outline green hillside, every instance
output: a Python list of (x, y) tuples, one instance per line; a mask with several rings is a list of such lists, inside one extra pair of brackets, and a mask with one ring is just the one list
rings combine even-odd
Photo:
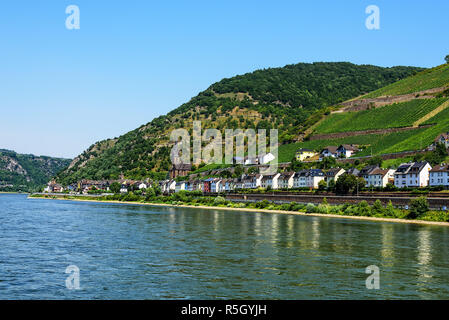
[[(383, 134), (364, 134), (336, 139), (314, 140), (282, 145), (279, 150), (281, 161), (290, 161), (298, 148), (310, 148), (318, 151), (329, 145), (350, 144), (358, 144), (364, 149), (355, 156), (376, 155), (406, 151), (422, 150), (430, 145), (439, 134), (449, 132), (449, 91), (441, 92), (437, 92), (435, 97), (429, 95), (424, 99), (417, 95), (413, 100), (355, 112), (343, 112), (330, 114), (324, 117), (314, 129), (313, 134), (327, 134), (374, 129), (397, 128), (415, 125), (431, 124), (431, 127), (421, 127), (408, 131), (401, 131)], [(364, 97), (373, 96), (412, 93), (418, 90), (438, 88), (445, 85), (449, 85), (449, 65), (446, 64), (420, 73), (378, 90)]]
[(93, 145), (74, 160), (69, 167), (57, 176), (58, 180), (66, 184), (85, 178), (92, 179), (117, 178), (122, 174), (128, 178), (162, 177), (171, 165), (169, 158), (171, 147), (169, 140), (170, 132), (176, 128), (185, 128), (191, 130), (193, 120), (203, 120), (203, 128), (216, 128), (224, 131), (225, 128), (253, 128), (278, 129), (280, 134), (279, 138), (282, 143), (292, 141), (308, 128), (312, 124), (320, 119), (329, 107), (377, 89), (414, 74), (423, 69), (411, 67), (401, 67), (385, 68), (368, 65), (355, 65), (347, 62), (337, 63), (321, 63), (303, 63), (277, 68), (265, 69), (223, 80), (212, 85), (192, 99), (166, 115), (157, 118), (147, 124), (120, 137), (99, 142)]
[(364, 98), (373, 98), (381, 96), (387, 96), (407, 94), (430, 89), (434, 88), (445, 87), (449, 86), (449, 64), (445, 64), (434, 68), (425, 70), (415, 75), (402, 80), (370, 93), (364, 96)]
[[(314, 140), (282, 145), (279, 148), (279, 162), (286, 162), (291, 161), (298, 149), (302, 148), (306, 148), (319, 151), (328, 146), (338, 146), (341, 144), (354, 144), (359, 145), (364, 149), (356, 155), (358, 156), (365, 156), (376, 155), (384, 153), (391, 153), (404, 151), (415, 150), (420, 148), (421, 141), (412, 139), (419, 136), (425, 129), (421, 128), (416, 130), (385, 134), (360, 135), (351, 137), (332, 139)], [(404, 141), (408, 141), (408, 143), (404, 145), (400, 144)], [(422, 141), (422, 146), (425, 146), (425, 141)]]
[(374, 109), (355, 112), (348, 112), (331, 114), (316, 127), (315, 133), (326, 133), (343, 132), (364, 130), (389, 128), (410, 126), (416, 121), (420, 119), (446, 101), (448, 98), (437, 98), (435, 99), (418, 99), (407, 102), (394, 104)]

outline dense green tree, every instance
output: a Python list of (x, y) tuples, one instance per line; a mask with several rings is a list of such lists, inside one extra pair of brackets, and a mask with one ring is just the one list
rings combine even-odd
[(230, 171), (228, 170), (224, 170), (220, 172), (219, 176), (223, 178), (228, 178), (232, 177), (232, 175)]
[(410, 203), (410, 211), (408, 215), (408, 217), (414, 219), (418, 219), (420, 218), (429, 211), (429, 205), (426, 197), (418, 197), (420, 198), (413, 199)]
[(385, 212), (385, 208), (383, 207), (382, 202), (378, 199), (377, 199), (372, 206), (372, 214), (375, 216), (383, 216)]
[(250, 167), (249, 169), (248, 167), (247, 173), (250, 174), (258, 173), (259, 171), (260, 170), (256, 167)]
[(391, 200), (390, 200), (385, 209), (385, 214), (390, 217), (395, 217), (395, 210)]
[(445, 59), (446, 63), (449, 63), (449, 55), (446, 55)]
[(334, 179), (331, 179), (328, 183), (328, 191), (334, 192), (335, 191), (336, 183)]
[(154, 191), (156, 196), (158, 196), (162, 194), (162, 192), (161, 188), (157, 185), (156, 185), (152, 187)]
[(327, 188), (327, 182), (323, 180), (321, 180), (320, 182), (319, 180), (318, 186), (318, 190), (321, 191), (325, 191)]
[(333, 168), (337, 166), (337, 162), (335, 158), (331, 157), (324, 157), (324, 158), (320, 163), (320, 168), (323, 169), (328, 169)]
[(382, 167), (383, 160), (381, 156), (373, 156), (375, 157), (370, 158), (367, 163), (369, 165), (376, 165), (380, 167)]
[(235, 177), (239, 177), (243, 174), (244, 170), (243, 172), (243, 166), (241, 165), (237, 165), (238, 166), (235, 166), (234, 171), (234, 175)]
[(121, 186), (118, 182), (113, 182), (109, 187), (110, 191), (116, 194), (120, 192)]
[(357, 206), (356, 211), (357, 215), (362, 216), (370, 216), (372, 215), (372, 211), (371, 208), (367, 202), (368, 201), (362, 200)]
[(335, 187), (336, 193), (341, 194), (347, 194), (355, 188), (356, 188), (357, 184), (357, 177), (353, 175), (349, 174), (342, 174), (336, 182)]
[(150, 187), (146, 189), (146, 196), (147, 200), (151, 199), (156, 196), (156, 195), (155, 191), (153, 187)]

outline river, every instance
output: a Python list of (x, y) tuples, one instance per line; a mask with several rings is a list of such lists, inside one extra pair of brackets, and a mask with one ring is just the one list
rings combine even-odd
[[(24, 195), (0, 194), (0, 299), (449, 299), (449, 227), (278, 214), (184, 208), (35, 199), (29, 199)], [(370, 275), (365, 273), (366, 266), (377, 266), (379, 271), (379, 289), (367, 289), (365, 282)], [(67, 266), (76, 266), (79, 270), (79, 289), (67, 289), (66, 279), (75, 273), (66, 273)]]

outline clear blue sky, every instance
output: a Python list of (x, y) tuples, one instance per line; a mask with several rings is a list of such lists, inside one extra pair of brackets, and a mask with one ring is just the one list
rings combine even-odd
[[(441, 64), (445, 55), (449, 53), (448, 31), (449, 27), (449, 4), (447, 0), (419, 1), (407, 0), (283, 1), (242, 0), (210, 1), (87, 1), (83, 0), (61, 1), (2, 1), (0, 8), (0, 103), (1, 109), (0, 148), (14, 149), (18, 152), (73, 158), (98, 140), (116, 137), (170, 111), (220, 79), (252, 71), (259, 68), (274, 67), (300, 62), (327, 61), (348, 61), (359, 64), (371, 64), (383, 66), (406, 65), (429, 67)], [(380, 30), (368, 30), (365, 26), (365, 8), (372, 4), (380, 7)], [(68, 30), (65, 26), (66, 17), (65, 8), (72, 4), (78, 5), (80, 12), (80, 30)]]

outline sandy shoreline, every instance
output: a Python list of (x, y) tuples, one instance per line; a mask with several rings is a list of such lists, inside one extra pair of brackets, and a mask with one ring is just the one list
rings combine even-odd
[(422, 220), (411, 220), (392, 218), (367, 217), (365, 216), (352, 216), (331, 214), (309, 213), (291, 211), (275, 210), (262, 209), (244, 208), (232, 208), (224, 207), (204, 206), (182, 205), (176, 205), (156, 203), (148, 203), (132, 202), (108, 200), (107, 201), (95, 200), (74, 199), (58, 198), (50, 199), (52, 198), (37, 197), (33, 198), (27, 197), (30, 199), (64, 200), (72, 201), (104, 203), (127, 204), (135, 205), (154, 206), (187, 208), (191, 208), (236, 211), (249, 213), (256, 212), (296, 215), (315, 217), (340, 218), (371, 221), (382, 222), (388, 222), (412, 224), (429, 225), (449, 227), (449, 222), (424, 221)]
[(23, 192), (8, 192), (0, 191), (0, 194), (17, 194), (24, 195), (28, 194), (28, 195), (31, 193)]

